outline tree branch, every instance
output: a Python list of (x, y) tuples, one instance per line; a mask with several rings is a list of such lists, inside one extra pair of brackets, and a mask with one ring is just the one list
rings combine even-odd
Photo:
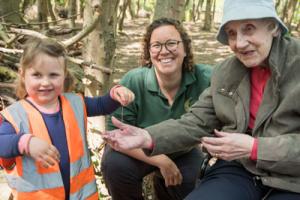
[[(96, 64), (82, 60), (82, 59), (75, 58), (73, 57), (67, 56), (67, 60), (69, 60), (69, 61), (82, 66), (82, 65), (89, 66), (90, 68), (98, 70), (102, 72), (110, 75), (110, 74), (114, 73), (114, 70), (111, 69), (106, 67), (96, 65)], [(11, 49), (0, 47), (0, 52), (12, 54), (18, 54), (16, 53), (22, 54), (23, 52), (23, 50), (19, 49)]]
[(13, 54), (21, 53), (22, 55), (23, 51), (24, 50), (18, 49), (9, 49), (1, 47), (0, 48), (0, 52), (8, 53)]
[(97, 23), (99, 23), (100, 18), (100, 14), (99, 12), (95, 12), (95, 15), (93, 21), (85, 27), (77, 34), (75, 36), (63, 41), (62, 40), (62, 44), (66, 47), (70, 46), (75, 43), (79, 41), (87, 35), (96, 27)]
[(49, 38), (43, 34), (36, 31), (26, 29), (10, 28), (10, 31), (14, 33), (18, 33), (18, 34), (31, 36), (43, 39), (45, 38)]
[(84, 60), (71, 57), (67, 56), (67, 59), (72, 62), (76, 64), (81, 65), (89, 66), (90, 68), (98, 70), (102, 72), (110, 75), (110, 74), (114, 73), (114, 70), (111, 69), (106, 67), (96, 65), (96, 64), (85, 61)]

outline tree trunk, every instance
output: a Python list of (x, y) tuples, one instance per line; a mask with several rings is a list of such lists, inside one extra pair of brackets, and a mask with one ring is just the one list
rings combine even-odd
[(76, 0), (69, 0), (68, 3), (68, 10), (69, 26), (72, 30), (73, 29), (75, 28), (76, 10)]
[(0, 11), (1, 21), (8, 23), (19, 24), (24, 24), (25, 22), (21, 16), (20, 15), (19, 11), (19, 7), (21, 0), (0, 0)]
[(184, 13), (185, 0), (157, 0), (156, 2), (154, 14), (154, 19), (157, 19), (163, 17), (167, 17), (177, 19), (177, 20), (182, 21), (182, 20)]
[(204, 0), (198, 0), (197, 9), (196, 7), (197, 18), (195, 19), (200, 20), (201, 16), (201, 13)]
[[(299, 31), (300, 27), (300, 21), (298, 18), (296, 22), (295, 21), (296, 26), (295, 30), (298, 31)], [(300, 1), (297, 5), (296, 11), (297, 10), (299, 10), (300, 8)]]
[(77, 15), (77, 19), (79, 20), (83, 18), (84, 7), (83, 3), (84, 2), (80, 0), (76, 0), (76, 7), (77, 13), (76, 11)]
[(56, 25), (57, 24), (56, 19), (56, 17), (54, 13), (54, 7), (52, 5), (51, 0), (47, 0), (47, 6), (48, 12), (51, 18), (51, 20), (52, 20), (54, 25)]
[(136, 10), (137, 16), (140, 10), (140, 0), (137, 0), (137, 8)]
[(277, 11), (278, 11), (281, 1), (280, 0), (276, 0), (276, 2), (275, 7)]
[[(84, 27), (91, 22), (93, 14), (93, 10), (99, 10), (101, 17), (100, 22), (84, 41), (84, 53), (83, 51), (84, 60), (94, 63), (100, 66), (111, 67), (113, 66), (113, 59), (115, 51), (116, 45), (115, 37), (117, 20), (116, 22), (117, 15), (116, 17), (119, 0), (100, 0), (88, 0), (85, 2), (84, 17)], [(110, 87), (109, 82), (109, 76), (95, 69), (87, 68), (85, 70), (86, 77), (89, 77), (88, 86), (86, 84), (85, 95), (89, 96), (93, 96), (102, 95)], [(94, 118), (89, 120), (96, 129), (103, 131), (105, 130), (105, 122), (104, 117), (92, 117)]]
[(128, 2), (129, 4), (128, 0), (123, 0), (123, 2), (121, 6), (120, 13), (121, 11), (120, 15), (121, 15), (118, 21), (119, 23), (118, 22), (118, 27), (119, 31), (122, 31), (123, 29), (123, 25), (124, 19), (126, 15), (126, 11), (128, 6)]
[(194, 23), (196, 20), (196, 9), (195, 0), (193, 0), (192, 5), (191, 17)]
[(133, 4), (131, 0), (127, 0), (128, 2), (129, 14), (130, 12), (131, 19), (134, 19), (136, 15), (135, 16)]
[(215, 11), (216, 11), (216, 0), (213, 0), (213, 7), (212, 16), (212, 20), (211, 18), (212, 22), (210, 23), (212, 23), (211, 27), (214, 27)]
[(207, 0), (206, 3), (206, 7), (205, 16), (203, 30), (207, 31), (211, 31), (212, 25), (212, 2), (213, 4), (212, 0)]
[(285, 0), (284, 3), (281, 15), (281, 19), (282, 19), (284, 23), (286, 19), (286, 14), (288, 13), (286, 13), (288, 9), (288, 6), (289, 0)]
[(289, 30), (293, 29), (292, 28), (292, 23), (295, 13), (296, 8), (298, 3), (298, 1), (292, 0), (290, 0), (288, 3), (286, 16), (285, 20), (285, 24), (286, 24)]
[(45, 30), (49, 29), (49, 26), (47, 22), (48, 22), (47, 15), (48, 11), (47, 6), (47, 2), (44, 0), (37, 0), (38, 14), (38, 21), (43, 24), (40, 24), (40, 29)]
[(25, 10), (25, 9), (31, 5), (31, 1), (29, 0), (23, 0), (21, 3), (20, 9), (23, 14)]

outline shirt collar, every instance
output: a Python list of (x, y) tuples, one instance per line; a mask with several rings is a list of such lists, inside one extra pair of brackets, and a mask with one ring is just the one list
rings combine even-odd
[[(145, 82), (147, 89), (148, 90), (153, 92), (157, 92), (158, 93), (160, 91), (158, 83), (155, 72), (154, 67), (151, 67), (147, 72)], [(178, 93), (180, 92), (180, 94), (183, 89), (184, 91), (186, 87), (196, 81), (196, 77), (195, 77), (194, 73), (190, 72), (184, 72), (182, 82), (179, 90)]]

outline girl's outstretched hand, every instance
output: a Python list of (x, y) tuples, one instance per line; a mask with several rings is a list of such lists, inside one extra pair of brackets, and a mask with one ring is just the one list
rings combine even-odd
[(132, 102), (134, 100), (135, 96), (133, 92), (127, 88), (121, 85), (116, 85), (111, 89), (111, 93), (110, 94), (112, 99), (119, 102), (122, 106), (126, 106)]
[(50, 166), (56, 165), (55, 164), (55, 163), (60, 161), (60, 155), (56, 147), (37, 137), (32, 137), (29, 142), (29, 156), (30, 156), (35, 160), (41, 163), (43, 167), (47, 168)]
[(112, 123), (119, 129), (116, 129), (111, 131), (107, 131), (102, 134), (103, 139), (114, 149), (118, 151), (119, 150), (128, 150), (136, 148), (152, 148), (152, 139), (148, 132), (146, 130), (130, 125), (123, 123), (115, 118), (116, 117), (112, 117)]

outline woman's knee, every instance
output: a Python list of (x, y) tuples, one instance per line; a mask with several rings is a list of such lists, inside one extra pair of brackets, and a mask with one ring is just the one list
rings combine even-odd
[(142, 174), (141, 170), (143, 167), (143, 163), (122, 153), (115, 151), (111, 149), (106, 149), (106, 151), (103, 156), (101, 164), (101, 168), (103, 175), (106, 180), (107, 181), (111, 180), (125, 182), (127, 184), (140, 181), (141, 182), (144, 175)]

